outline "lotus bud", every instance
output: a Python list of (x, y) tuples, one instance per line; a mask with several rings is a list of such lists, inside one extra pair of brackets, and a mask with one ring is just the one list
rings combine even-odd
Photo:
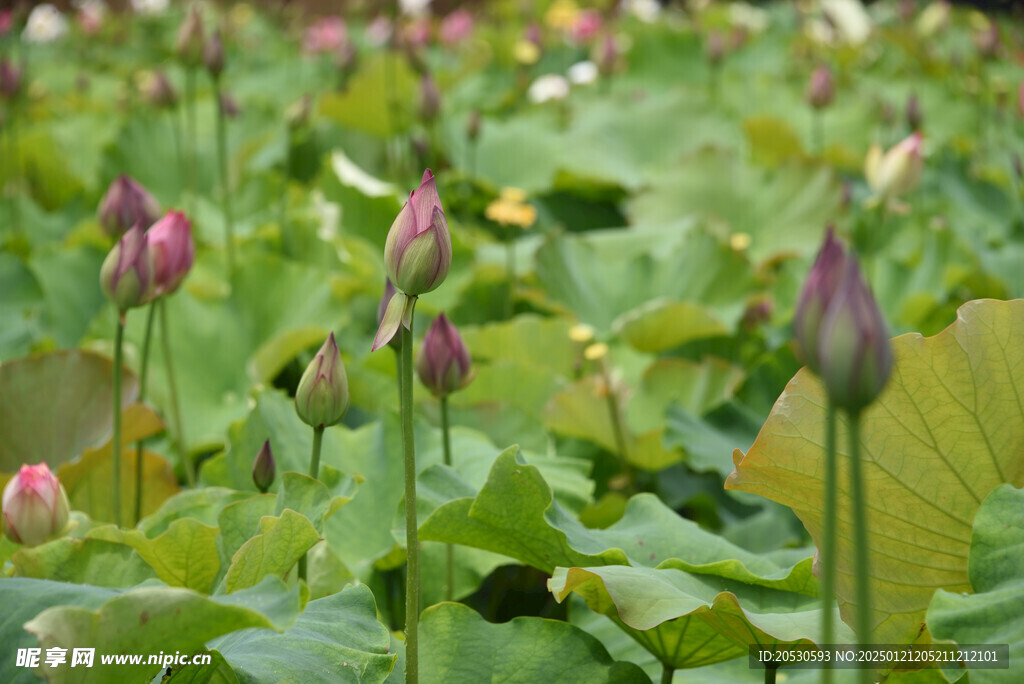
[(0, 97), (7, 99), (12, 99), (17, 96), (21, 88), (22, 76), (22, 70), (15, 64), (6, 58), (0, 59)]
[(467, 39), (472, 33), (474, 26), (474, 22), (472, 13), (464, 9), (457, 9), (445, 17), (442, 21), (440, 27), (440, 38), (442, 43), (449, 46), (453, 46)]
[(330, 426), (339, 422), (346, 412), (349, 404), (349, 392), (346, 372), (334, 336), (332, 332), (305, 371), (301, 378), (296, 392), (295, 403), (298, 416), (307, 424), (318, 429)]
[(203, 62), (204, 52), (204, 34), (201, 16), (197, 4), (193, 4), (178, 31), (175, 45), (178, 56), (185, 65), (191, 67), (197, 67)]
[(13, 542), (31, 547), (36, 546), (61, 532), (67, 525), (70, 507), (64, 487), (44, 462), (37, 465), (23, 465), (15, 476), (5, 486), (2, 497), (2, 532)]
[(479, 109), (475, 109), (470, 112), (467, 122), (466, 131), (467, 138), (472, 142), (476, 141), (480, 135), (482, 123), (482, 118)]
[(973, 38), (976, 49), (980, 57), (984, 60), (991, 60), (997, 57), (1001, 42), (998, 26), (995, 22), (988, 21), (986, 26), (974, 34)]
[(921, 130), (923, 123), (923, 113), (916, 93), (910, 95), (907, 102), (906, 111), (906, 117), (907, 123), (910, 129), (915, 132)]
[(118, 239), (136, 223), (148, 228), (160, 216), (161, 208), (156, 198), (134, 179), (122, 174), (110, 185), (98, 208), (98, 218), (101, 226), (106, 234), (113, 239)]
[(458, 331), (442, 312), (435, 320), (425, 336), (416, 367), (419, 378), (434, 396), (442, 397), (469, 384), (475, 376), (468, 350)]
[(236, 118), (240, 116), (242, 111), (238, 103), (233, 96), (226, 92), (222, 92), (219, 99), (219, 106), (224, 116), (228, 118)]
[(136, 223), (132, 228), (128, 230), (107, 256), (101, 268), (100, 277), (101, 288), (106, 296), (123, 312), (130, 308), (141, 306), (150, 301), (154, 286), (152, 257), (148, 244), (148, 238), (140, 223)]
[(191, 231), (191, 223), (182, 212), (172, 210), (151, 227), (147, 235), (154, 268), (154, 297), (171, 294), (176, 291), (192, 267), (195, 249)]
[(262, 493), (266, 493), (274, 480), (276, 472), (276, 467), (269, 440), (269, 439), (264, 442), (253, 463), (252, 474), (253, 481), (257, 488)]
[(441, 110), (441, 94), (436, 84), (429, 74), (425, 74), (422, 79), (420, 86), (420, 111), (422, 119), (428, 122), (432, 121), (437, 117)]
[(12, 31), (14, 18), (12, 9), (4, 9), (0, 11), (0, 37), (5, 36)]
[(874, 298), (864, 281), (855, 258), (850, 258), (843, 272), (842, 280), (821, 322), (819, 345), (821, 372), (829, 398), (835, 405), (852, 413), (859, 411), (874, 401), (883, 389), (890, 375), (893, 363), (893, 355), (885, 322)]
[(872, 145), (865, 162), (865, 175), (869, 185), (875, 193), (876, 197), (882, 201), (902, 195), (914, 189), (919, 182), (923, 171), (923, 159), (922, 152), (923, 136), (919, 131), (911, 135), (883, 154), (879, 145)]
[(822, 320), (831, 303), (834, 299), (849, 258), (843, 246), (835, 236), (832, 226), (827, 229), (826, 237), (806, 280), (802, 290), (794, 318), (794, 332), (803, 360), (813, 372), (820, 373), (820, 352), (819, 343)]
[(225, 53), (220, 31), (216, 29), (210, 38), (205, 44), (203, 54), (203, 61), (207, 70), (216, 80), (223, 71), (225, 66)]
[(826, 66), (819, 66), (813, 71), (808, 84), (805, 96), (808, 102), (813, 108), (818, 110), (826, 108), (832, 103), (835, 93), (835, 83), (831, 70)]
[(451, 265), (452, 255), (451, 240), (446, 218), (437, 192), (435, 178), (428, 168), (424, 173), (419, 188), (411, 193), (409, 199), (402, 208), (390, 229), (386, 240), (384, 258), (388, 277), (399, 291), (410, 296), (417, 296), (434, 290), (445, 280)]
[(716, 31), (711, 31), (707, 37), (706, 48), (706, 55), (709, 62), (712, 66), (716, 66), (721, 63), (725, 55), (726, 47), (724, 38), (720, 32)]
[(604, 36), (596, 60), (601, 72), (605, 76), (609, 76), (615, 71), (619, 55), (619, 50), (614, 35), (609, 33)]
[(145, 100), (155, 107), (163, 109), (173, 108), (178, 103), (178, 94), (163, 71), (156, 71), (147, 79), (142, 89)]

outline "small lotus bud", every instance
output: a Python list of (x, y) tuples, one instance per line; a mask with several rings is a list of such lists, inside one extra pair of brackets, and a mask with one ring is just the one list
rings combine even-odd
[(923, 171), (923, 158), (921, 150), (923, 143), (923, 135), (917, 131), (883, 154), (879, 145), (872, 145), (865, 162), (865, 174), (867, 181), (877, 198), (884, 201), (907, 193), (916, 187)]
[(301, 420), (314, 428), (324, 428), (335, 424), (340, 421), (346, 412), (349, 404), (349, 392), (346, 372), (332, 332), (305, 371), (299, 383), (295, 398), (296, 410)]
[(142, 91), (143, 96), (148, 103), (155, 107), (162, 109), (173, 108), (178, 103), (178, 95), (163, 71), (156, 71), (147, 79), (143, 86)]
[(826, 66), (819, 66), (812, 72), (805, 95), (808, 102), (813, 108), (819, 110), (827, 107), (832, 103), (835, 93), (835, 83), (831, 70)]
[(913, 131), (917, 131), (921, 130), (923, 123), (923, 113), (921, 109), (920, 102), (915, 92), (908, 99), (906, 109), (906, 118), (908, 126)]
[(442, 20), (440, 27), (440, 38), (442, 43), (448, 46), (454, 46), (468, 38), (472, 33), (474, 26), (474, 22), (472, 13), (464, 9), (456, 9)]
[(154, 270), (154, 297), (171, 294), (176, 291), (190, 270), (194, 259), (194, 244), (191, 232), (191, 223), (182, 212), (172, 210), (152, 226), (147, 234)]
[(201, 16), (197, 4), (193, 4), (181, 25), (177, 34), (175, 47), (177, 53), (183, 64), (190, 67), (197, 67), (203, 62), (204, 50), (204, 34)]
[(219, 99), (219, 105), (221, 110), (225, 117), (232, 118), (238, 118), (241, 114), (241, 109), (236, 100), (229, 94), (225, 92), (222, 92)]
[(34, 465), (23, 465), (15, 476), (5, 486), (2, 497), (2, 528), (5, 535), (13, 542), (31, 547), (36, 546), (61, 532), (67, 525), (70, 507), (64, 488), (45, 463)]
[(22, 69), (6, 58), (0, 59), (0, 97), (7, 99), (12, 99), (17, 96), (21, 88), (22, 76)]
[(220, 30), (215, 30), (210, 38), (205, 44), (203, 54), (203, 61), (207, 70), (214, 78), (218, 78), (223, 71), (225, 66), (225, 52)]
[(420, 111), (422, 119), (428, 122), (432, 121), (437, 117), (441, 110), (441, 94), (436, 84), (429, 74), (423, 76), (420, 86)]
[(0, 11), (0, 37), (7, 35), (13, 27), (13, 9), (4, 9)]
[(451, 240), (446, 218), (437, 192), (435, 178), (428, 168), (424, 173), (419, 188), (411, 193), (409, 199), (402, 208), (390, 229), (386, 240), (384, 258), (388, 277), (399, 291), (411, 296), (417, 296), (434, 290), (444, 281), (451, 265), (452, 255)]
[(105, 233), (111, 238), (118, 239), (128, 230), (138, 223), (147, 228), (159, 217), (161, 210), (159, 203), (141, 184), (126, 175), (122, 174), (110, 185), (98, 208), (98, 219)]
[(471, 142), (477, 140), (480, 134), (482, 121), (480, 111), (474, 108), (470, 113), (467, 123), (466, 131), (467, 137)]
[(707, 35), (706, 50), (706, 55), (709, 63), (715, 66), (721, 63), (725, 55), (726, 48), (725, 41), (721, 33), (717, 31), (712, 31)]
[(820, 356), (819, 341), (821, 324), (826, 311), (834, 298), (848, 261), (848, 257), (842, 244), (836, 239), (833, 228), (829, 225), (824, 242), (804, 284), (794, 317), (794, 333), (802, 354), (803, 360), (813, 372), (820, 373)]
[(837, 406), (851, 412), (859, 411), (874, 401), (883, 389), (890, 375), (893, 363), (893, 354), (884, 320), (873, 296), (864, 282), (856, 259), (850, 257), (838, 288), (821, 322), (819, 345), (821, 372), (829, 398)]
[(619, 50), (614, 35), (608, 32), (605, 36), (601, 44), (596, 60), (602, 75), (607, 76), (611, 75), (615, 70), (618, 62)]
[(442, 397), (469, 384), (475, 376), (471, 362), (470, 354), (456, 328), (442, 312), (435, 320), (425, 336), (416, 367), (419, 378), (434, 396)]
[(141, 306), (151, 300), (154, 285), (153, 276), (153, 264), (147, 236), (140, 222), (127, 231), (109, 253), (101, 267), (100, 278), (101, 288), (106, 296), (123, 312), (130, 308)]
[(274, 480), (276, 472), (276, 467), (269, 440), (269, 439), (264, 442), (253, 463), (252, 474), (253, 481), (257, 488), (262, 493), (266, 493)]

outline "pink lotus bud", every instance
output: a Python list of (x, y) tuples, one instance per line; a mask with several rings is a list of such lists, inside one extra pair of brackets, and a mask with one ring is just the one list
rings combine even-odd
[(601, 73), (606, 76), (610, 75), (615, 71), (618, 60), (619, 53), (616, 41), (613, 34), (609, 33), (605, 35), (596, 59)]
[(302, 421), (315, 428), (324, 428), (338, 423), (347, 411), (349, 404), (349, 392), (346, 372), (332, 332), (305, 371), (301, 378), (296, 392), (295, 401), (297, 413)]
[(920, 180), (923, 169), (923, 157), (922, 153), (923, 137), (920, 132), (915, 132), (884, 153), (878, 145), (872, 145), (865, 162), (865, 175), (868, 183), (878, 199), (883, 201), (908, 193), (916, 187)]
[(569, 36), (571, 40), (577, 43), (583, 43), (588, 42), (593, 39), (600, 33), (603, 23), (601, 13), (594, 9), (588, 9), (582, 11), (577, 14), (569, 30)]
[(827, 107), (832, 103), (835, 93), (835, 83), (831, 70), (826, 66), (819, 66), (813, 71), (808, 84), (805, 96), (809, 104), (815, 109), (819, 110)]
[(240, 116), (242, 111), (234, 97), (228, 93), (222, 92), (219, 99), (219, 105), (221, 110), (225, 117), (232, 118), (236, 118)]
[(276, 472), (276, 467), (269, 440), (269, 439), (264, 442), (254, 461), (252, 471), (252, 476), (254, 483), (261, 493), (266, 493), (274, 480)]
[(134, 179), (122, 174), (110, 185), (98, 208), (98, 219), (105, 233), (111, 238), (118, 239), (133, 226), (137, 224), (147, 227), (154, 223), (160, 215), (161, 208), (156, 198)]
[(429, 18), (422, 17), (412, 19), (401, 29), (400, 38), (405, 47), (412, 50), (425, 47), (429, 44), (431, 27)]
[(705, 50), (708, 61), (714, 66), (720, 64), (724, 57), (726, 52), (726, 47), (725, 40), (720, 32), (713, 31), (708, 34)]
[(215, 30), (209, 40), (206, 41), (203, 53), (203, 61), (207, 70), (214, 78), (218, 78), (223, 71), (225, 66), (225, 54), (223, 41), (219, 30)]
[(885, 322), (873, 296), (864, 282), (856, 259), (851, 256), (844, 270), (842, 280), (821, 321), (819, 348), (821, 372), (829, 398), (837, 406), (851, 412), (857, 412), (874, 401), (883, 389), (890, 375), (893, 363), (893, 354)]
[(537, 23), (534, 22), (529, 24), (524, 31), (523, 38), (526, 41), (532, 43), (538, 47), (542, 47), (542, 33), (540, 27)]
[(22, 76), (22, 69), (6, 58), (0, 59), (0, 97), (7, 99), (13, 99), (19, 92), (21, 88)]
[(382, 47), (390, 41), (394, 32), (394, 27), (392, 22), (385, 15), (379, 15), (372, 20), (366, 27), (365, 32), (366, 42), (372, 47)]
[(349, 42), (346, 23), (340, 16), (321, 17), (306, 29), (303, 41), (303, 50), (309, 54), (328, 53), (336, 52)]
[(9, 9), (0, 10), (0, 37), (7, 35), (11, 30), (13, 26), (13, 10)]
[(833, 228), (829, 225), (824, 242), (811, 269), (803, 287), (794, 318), (794, 333), (802, 354), (803, 360), (812, 371), (820, 374), (820, 353), (819, 342), (822, 320), (837, 291), (849, 258), (842, 244), (836, 239)]
[(130, 308), (141, 306), (151, 300), (154, 286), (153, 275), (153, 265), (147, 237), (140, 222), (128, 230), (107, 256), (101, 268), (100, 277), (101, 288), (106, 296), (123, 312)]
[(472, 33), (474, 26), (473, 15), (468, 11), (464, 9), (457, 9), (443, 19), (440, 26), (440, 39), (443, 44), (450, 46), (456, 45), (467, 39)]
[(182, 212), (171, 210), (151, 227), (147, 235), (154, 268), (154, 297), (168, 295), (176, 291), (192, 267), (194, 256), (194, 244), (191, 232), (191, 223)]
[(147, 102), (156, 108), (167, 109), (175, 107), (178, 101), (178, 94), (163, 71), (156, 71), (146, 83), (143, 89), (143, 95)]
[(61, 532), (67, 525), (70, 507), (64, 488), (45, 463), (34, 465), (23, 465), (15, 476), (7, 483), (2, 496), (2, 528), (5, 535), (13, 542), (31, 547), (36, 546)]
[(420, 88), (420, 110), (423, 120), (429, 122), (435, 119), (441, 110), (441, 94), (435, 82), (428, 73), (422, 77)]
[(97, 34), (101, 28), (106, 10), (103, 0), (86, 0), (78, 7), (77, 20), (84, 34), (91, 36)]
[(203, 63), (204, 43), (204, 33), (202, 21), (197, 4), (193, 4), (181, 25), (177, 34), (175, 47), (179, 58), (185, 66), (196, 67)]
[(976, 49), (980, 57), (985, 60), (990, 60), (997, 57), (1001, 45), (1001, 41), (998, 26), (995, 22), (988, 22), (987, 26), (974, 34), (973, 39)]
[(388, 277), (399, 291), (411, 296), (417, 296), (434, 290), (445, 280), (451, 265), (452, 255), (451, 240), (446, 218), (437, 192), (435, 178), (428, 168), (424, 173), (419, 188), (413, 191), (392, 225), (386, 240), (384, 258)]
[(435, 320), (425, 336), (416, 367), (421, 382), (437, 397), (444, 396), (469, 384), (475, 376), (472, 366), (470, 355), (465, 344), (454, 326), (442, 312)]

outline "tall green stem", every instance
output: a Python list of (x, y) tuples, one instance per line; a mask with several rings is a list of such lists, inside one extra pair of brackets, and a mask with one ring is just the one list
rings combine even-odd
[[(148, 371), (148, 360), (153, 327), (155, 316), (156, 301), (150, 303), (147, 314), (146, 326), (140, 366), (140, 380), (138, 402), (143, 403), (146, 394)], [(136, 444), (136, 482), (135, 495), (134, 518), (136, 525), (141, 519), (143, 482), (143, 440), (138, 440)]]
[[(443, 443), (444, 465), (452, 467), (449, 424), (448, 399), (446, 394), (440, 397), (440, 409)], [(454, 594), (454, 545), (446, 544), (446, 587), (445, 596), (447, 601), (452, 601)]]
[(765, 668), (765, 675), (764, 680), (765, 684), (775, 684), (776, 682), (777, 666), (773, 663), (768, 663)]
[(188, 142), (187, 159), (188, 164), (187, 185), (190, 195), (190, 215), (195, 216), (197, 187), (197, 161), (196, 138), (197, 133), (196, 112), (196, 82), (195, 67), (186, 67), (186, 93), (185, 97), (186, 117), (186, 137)]
[[(322, 426), (314, 428), (311, 458), (309, 470), (309, 475), (314, 479), (318, 479), (323, 436), (325, 428)], [(298, 568), (298, 577), (304, 581), (307, 579), (307, 554), (304, 553), (299, 559)]]
[(814, 108), (812, 114), (812, 132), (814, 151), (818, 154), (823, 154), (824, 149), (823, 115), (820, 109)]
[(114, 522), (117, 526), (121, 524), (121, 422), (122, 385), (123, 345), (123, 336), (125, 324), (125, 312), (119, 312), (115, 340), (113, 376), (113, 413), (112, 462), (113, 483), (112, 490), (112, 509)]
[(219, 78), (214, 78), (214, 92), (216, 100), (216, 129), (218, 160), (222, 197), (222, 208), (224, 216), (225, 238), (227, 252), (228, 270), (229, 278), (233, 277), (235, 270), (233, 227), (233, 214), (232, 210), (227, 149), (226, 117), (221, 102), (222, 95)]
[[(822, 600), (823, 604), (821, 645), (834, 643), (833, 622), (833, 604), (834, 600), (837, 511), (838, 487), (837, 483), (836, 426), (837, 413), (834, 403), (830, 399), (827, 405), (826, 426), (825, 494), (824, 499), (824, 525), (822, 545)], [(831, 660), (822, 672), (822, 683), (828, 684), (832, 681)]]
[(628, 443), (624, 426), (624, 420), (618, 398), (614, 388), (606, 357), (600, 360), (602, 374), (606, 390), (606, 399), (608, 407), (616, 445), (622, 462), (623, 475), (627, 478), (627, 494), (632, 495), (635, 490), (635, 474), (629, 459)]
[[(856, 612), (856, 631), (858, 643), (865, 646), (872, 642), (872, 631), (871, 626), (872, 616), (869, 581), (869, 557), (865, 486), (863, 481), (860, 452), (860, 412), (851, 412), (849, 416), (849, 429), (851, 490), (854, 527)], [(861, 670), (861, 680), (867, 684), (872, 682), (871, 669)]]
[(675, 668), (670, 665), (664, 662), (663, 665), (661, 680), (661, 684), (669, 684), (673, 681)]
[(195, 487), (195, 476), (191, 461), (186, 451), (183, 423), (181, 418), (180, 405), (176, 385), (169, 339), (169, 331), (166, 298), (159, 299), (161, 322), (161, 338), (171, 404), (171, 410), (176, 436), (178, 454), (186, 477), (186, 481), (189, 487)]
[(508, 291), (506, 305), (506, 319), (510, 320), (513, 316), (514, 310), (514, 302), (516, 278), (515, 271), (515, 239), (510, 237), (507, 241), (506, 246), (506, 274)]
[[(401, 377), (401, 414), (404, 454), (405, 500), (407, 547), (406, 612), (406, 684), (418, 684), (418, 620), (420, 596), (420, 575), (417, 516), (416, 511), (416, 473), (414, 435), (413, 430), (412, 338), (413, 316), (410, 311), (409, 328), (400, 326), (402, 358), (400, 369)], [(408, 304), (414, 308), (416, 300), (414, 296)]]

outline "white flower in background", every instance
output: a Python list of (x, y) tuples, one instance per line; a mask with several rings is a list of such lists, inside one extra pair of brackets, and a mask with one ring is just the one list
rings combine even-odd
[(146, 15), (156, 15), (164, 13), (168, 9), (170, 0), (131, 0), (131, 6), (133, 11), (139, 14)]
[(406, 15), (417, 16), (425, 14), (428, 7), (429, 7), (431, 0), (399, 0), (399, 7), (401, 12)]
[(860, 0), (820, 0), (823, 13), (834, 27), (838, 35), (844, 43), (854, 46), (863, 45), (868, 39), (872, 30), (872, 22)]
[(757, 34), (762, 32), (769, 26), (770, 18), (767, 11), (743, 2), (737, 2), (730, 5), (730, 20), (733, 27), (742, 28), (753, 34)]
[(68, 21), (53, 4), (44, 3), (34, 7), (29, 16), (22, 37), (25, 42), (36, 43), (46, 43), (54, 41), (68, 32)]
[(651, 23), (657, 20), (662, 10), (662, 7), (657, 0), (623, 0), (622, 7), (645, 23)]
[(551, 100), (561, 100), (568, 96), (570, 89), (569, 81), (565, 78), (556, 74), (548, 74), (540, 77), (532, 83), (528, 90), (527, 96), (532, 103), (542, 103)]
[(589, 60), (585, 60), (572, 65), (568, 70), (567, 74), (570, 82), (577, 85), (585, 85), (593, 83), (597, 80), (599, 73), (598, 65), (594, 62)]

